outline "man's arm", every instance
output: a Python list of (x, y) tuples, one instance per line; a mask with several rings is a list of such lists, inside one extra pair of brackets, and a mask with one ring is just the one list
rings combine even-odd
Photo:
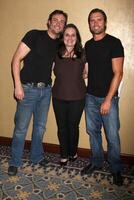
[(112, 67), (114, 75), (112, 80), (111, 83), (110, 88), (106, 97), (104, 101), (101, 106), (100, 110), (101, 114), (107, 114), (109, 112), (111, 105), (111, 101), (117, 90), (119, 86), (123, 76), (123, 67), (124, 57), (120, 57), (116, 58), (113, 58), (112, 61)]
[(20, 75), (20, 70), (21, 62), (26, 55), (30, 52), (30, 49), (25, 43), (21, 42), (20, 43), (13, 57), (11, 64), (12, 71), (14, 82), (14, 93), (15, 97), (19, 100), (22, 100), (24, 97), (24, 92), (21, 84)]

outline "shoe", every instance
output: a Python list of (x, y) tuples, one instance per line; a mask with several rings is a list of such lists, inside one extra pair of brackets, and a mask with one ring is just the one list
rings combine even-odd
[(97, 167), (91, 164), (88, 165), (82, 169), (81, 174), (81, 175), (92, 174), (95, 170), (99, 170), (103, 168), (101, 167)]
[(71, 156), (69, 157), (69, 161), (73, 162), (78, 158), (77, 153), (75, 156)]
[(9, 166), (8, 171), (8, 175), (13, 176), (15, 176), (17, 174), (18, 168), (14, 166)]
[(41, 167), (44, 167), (50, 162), (45, 158), (43, 159), (38, 163)]
[(123, 184), (123, 180), (122, 176), (120, 172), (116, 172), (118, 173), (114, 173), (112, 174), (113, 178), (113, 184), (120, 186), (124, 185)]
[(66, 158), (62, 158), (60, 161), (60, 165), (62, 166), (66, 166), (68, 162), (68, 159)]

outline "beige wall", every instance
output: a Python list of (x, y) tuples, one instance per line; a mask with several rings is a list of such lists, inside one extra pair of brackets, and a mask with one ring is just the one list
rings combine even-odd
[[(133, 89), (134, 79), (134, 61), (133, 57), (134, 51), (134, 0), (71, 0), (4, 0), (0, 0), (0, 74), (0, 136), (8, 137), (12, 137), (12, 131), (14, 126), (13, 121), (16, 104), (13, 98), (13, 88), (10, 65), (11, 58), (22, 36), (30, 29), (42, 29), (46, 28), (46, 21), (49, 14), (51, 12), (55, 9), (62, 9), (69, 14), (69, 22), (72, 22), (76, 24), (80, 30), (82, 38), (84, 44), (91, 36), (88, 29), (87, 18), (89, 11), (94, 8), (97, 7), (104, 9), (108, 17), (108, 25), (107, 32), (121, 39), (125, 49), (124, 79), (121, 95), (120, 104), (120, 109), (121, 127), (120, 132), (122, 148), (122, 153), (130, 154), (134, 154), (133, 140), (134, 122), (134, 109), (133, 105), (134, 99)], [(56, 126), (52, 106), (50, 109), (47, 126), (47, 130), (44, 138), (44, 142), (58, 144), (56, 132)], [(84, 116), (83, 116), (80, 127), (80, 138), (79, 147), (85, 148), (89, 148), (89, 140), (85, 130)], [(28, 132), (27, 140), (30, 139), (31, 131), (31, 125)], [(106, 143), (103, 135), (104, 144), (104, 148), (106, 151)]]

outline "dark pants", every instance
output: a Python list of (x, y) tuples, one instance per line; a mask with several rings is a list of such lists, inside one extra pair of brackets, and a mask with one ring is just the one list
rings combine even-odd
[(60, 145), (60, 150), (61, 156), (62, 158), (66, 158), (69, 156), (74, 156), (77, 152), (78, 143), (79, 135), (79, 125), (82, 114), (85, 104), (85, 99), (73, 101), (66, 101), (53, 98), (53, 106), (55, 114), (57, 124), (58, 128), (58, 137)]

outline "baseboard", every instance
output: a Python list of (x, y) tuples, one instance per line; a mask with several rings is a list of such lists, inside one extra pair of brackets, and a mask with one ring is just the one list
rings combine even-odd
[[(59, 145), (55, 144), (46, 143), (42, 144), (44, 145), (44, 148), (46, 152), (55, 153), (59, 153)], [(134, 165), (134, 155), (130, 154), (121, 154), (121, 158), (123, 163), (126, 164), (130, 165)], [(86, 158), (90, 157), (91, 153), (91, 150), (90, 149), (78, 148), (78, 155), (82, 157), (86, 157)], [(4, 137), (0, 137), (0, 145), (5, 146), (10, 146), (11, 144), (12, 138)], [(30, 149), (30, 144), (32, 143), (28, 140), (26, 140), (25, 143), (25, 149)], [(107, 158), (107, 152), (104, 152), (104, 153)]]

